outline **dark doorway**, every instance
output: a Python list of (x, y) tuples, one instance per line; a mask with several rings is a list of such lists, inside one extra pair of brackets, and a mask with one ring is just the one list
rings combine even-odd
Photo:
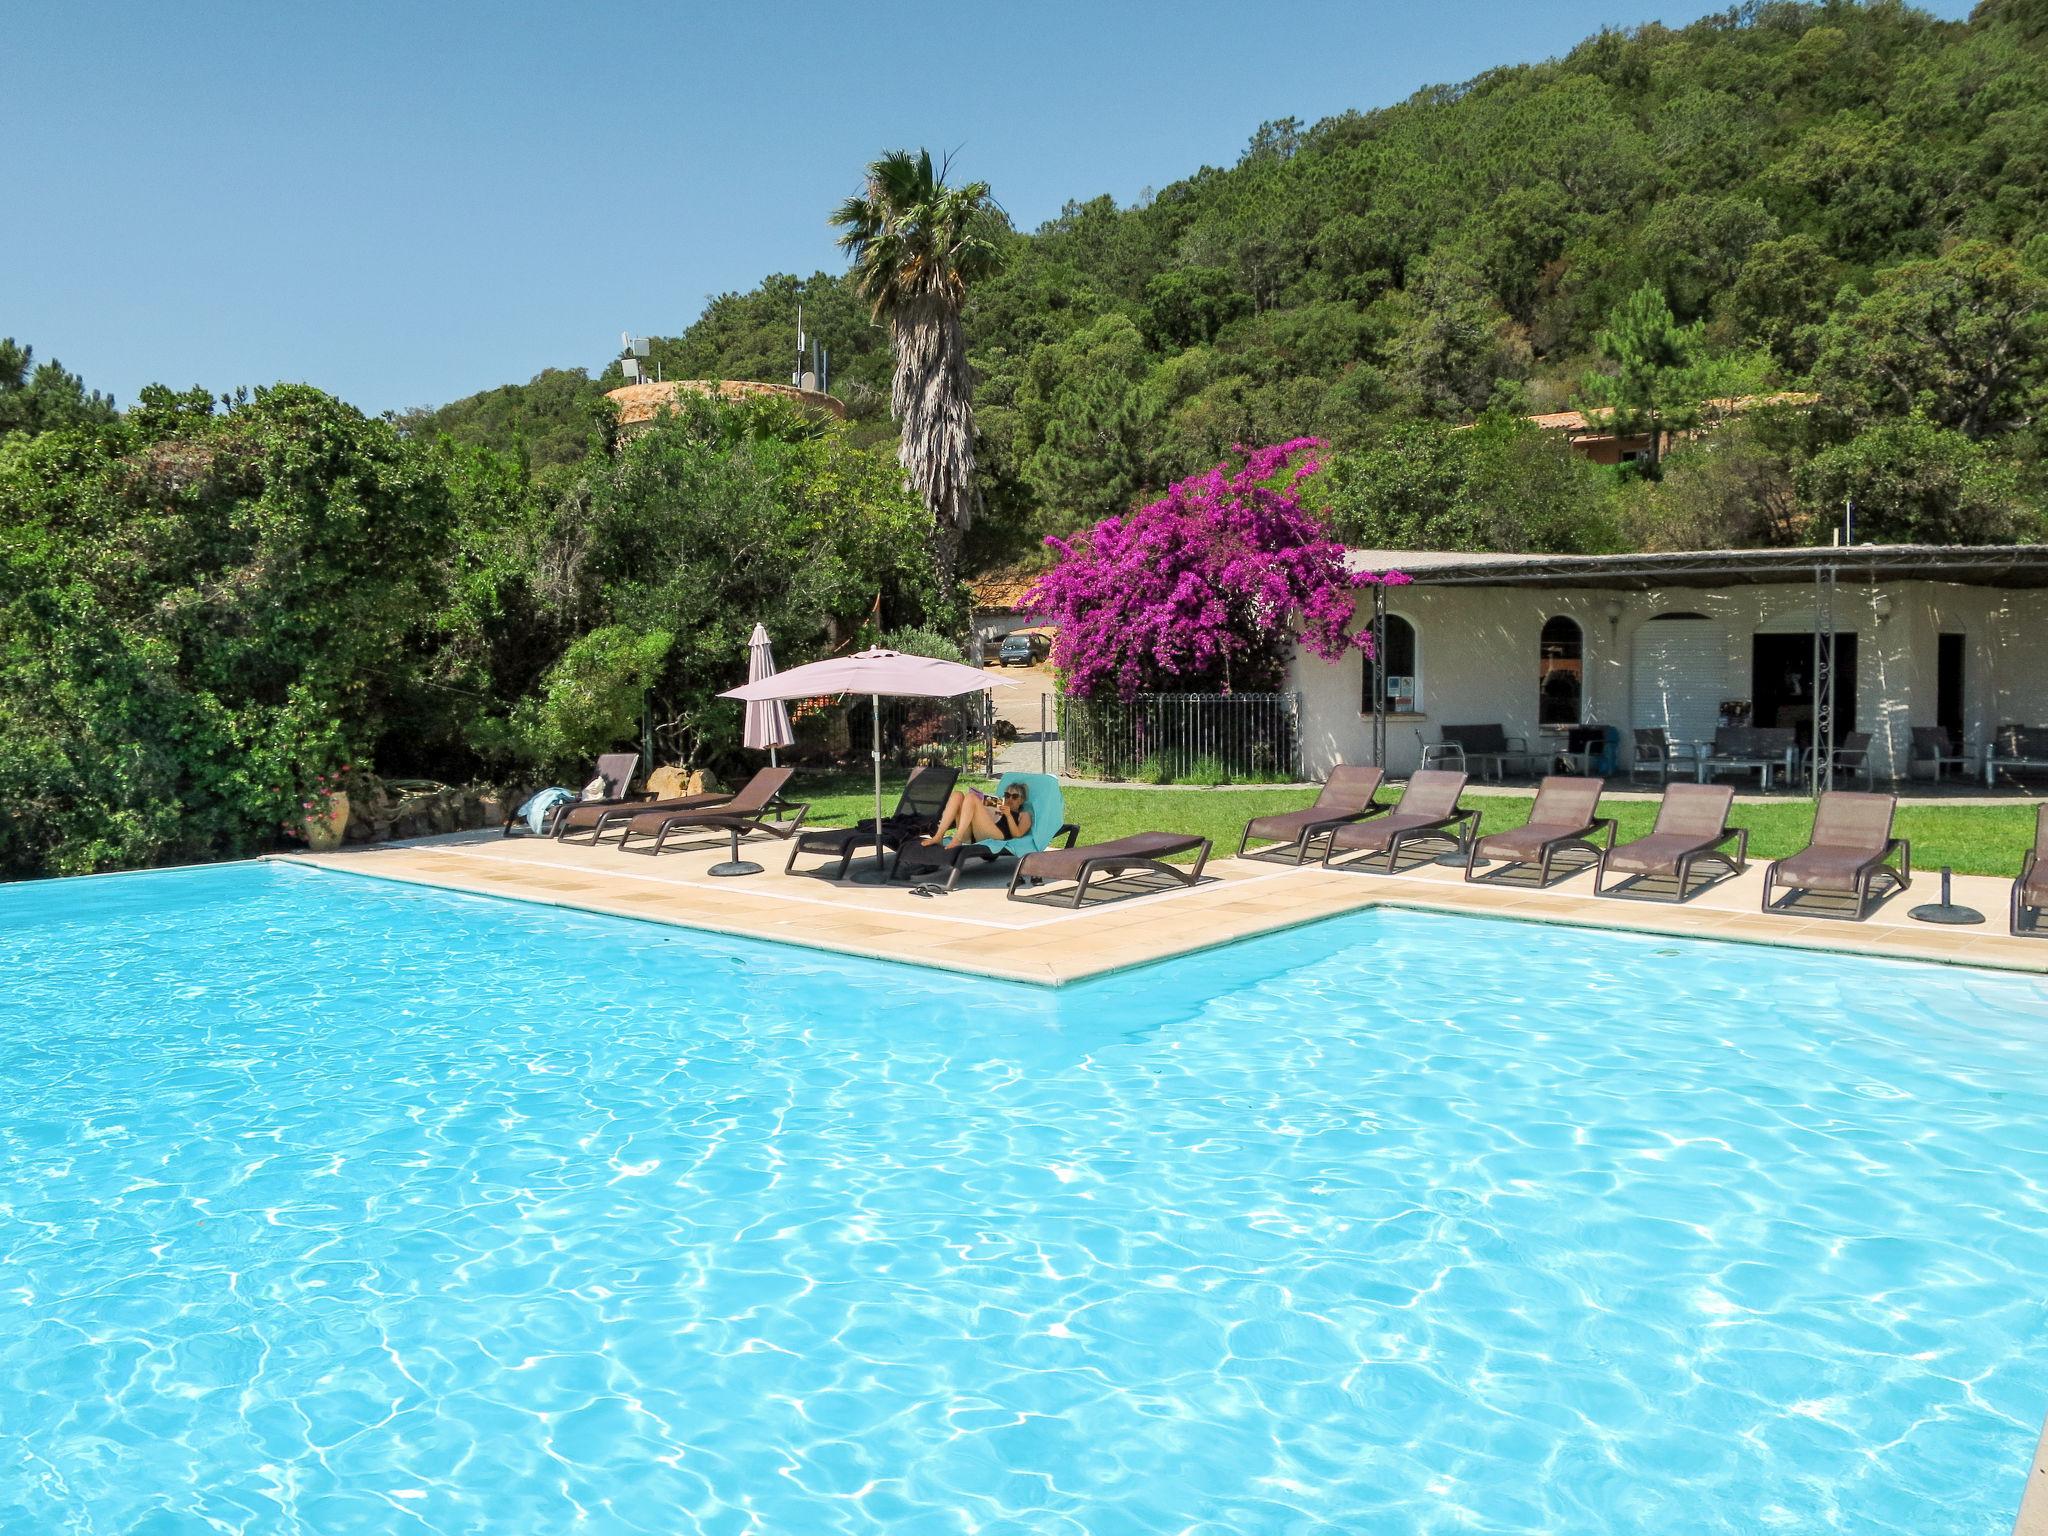
[(1945, 632), (1938, 635), (1936, 710), (1936, 724), (1947, 732), (1951, 744), (1964, 741), (1965, 636), (1960, 633)]
[[(1815, 705), (1814, 641), (1811, 633), (1756, 634), (1753, 638), (1752, 723), (1760, 727), (1793, 727), (1802, 748), (1812, 743)], [(1836, 678), (1834, 735), (1837, 739), (1856, 728), (1857, 637), (1852, 633), (1837, 633), (1834, 638)]]

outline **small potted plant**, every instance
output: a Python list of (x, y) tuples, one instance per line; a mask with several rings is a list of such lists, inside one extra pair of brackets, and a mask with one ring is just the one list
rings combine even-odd
[(320, 772), (310, 781), (301, 798), (298, 819), (284, 822), (283, 831), (304, 842), (310, 851), (327, 852), (339, 848), (344, 838), (350, 817), (350, 802), (346, 787), (350, 766), (344, 763), (338, 769)]

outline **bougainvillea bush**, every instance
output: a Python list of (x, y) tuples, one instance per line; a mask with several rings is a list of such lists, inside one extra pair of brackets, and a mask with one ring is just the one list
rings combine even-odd
[(1130, 698), (1142, 692), (1251, 692), (1279, 689), (1295, 642), (1333, 663), (1353, 648), (1370, 653), (1369, 625), (1358, 618), (1357, 590), (1379, 582), (1404, 584), (1406, 576), (1347, 570), (1343, 548), (1302, 498), (1303, 485), (1319, 468), (1320, 439), (1301, 438), (1238, 453), (1212, 470), (1174, 484), (1160, 499), (1067, 539), (1047, 539), (1060, 558), (1027, 595), (1025, 611), (1057, 626), (1052, 659), (1070, 696)]

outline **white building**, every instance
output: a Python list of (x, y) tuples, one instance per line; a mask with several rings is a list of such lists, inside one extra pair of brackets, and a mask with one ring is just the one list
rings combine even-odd
[[(1616, 727), (1625, 764), (1636, 728), (1664, 727), (1674, 741), (1705, 741), (1724, 718), (1811, 732), (1817, 692), (1824, 695), (1828, 666), (1815, 670), (1815, 632), (1834, 635), (1835, 739), (1852, 730), (1872, 733), (1871, 765), (1880, 779), (1907, 777), (1913, 727), (1941, 726), (1973, 754), (2003, 725), (2048, 725), (2048, 546), (1862, 546), (1588, 557), (1352, 550), (1353, 569), (1406, 572), (1412, 584), (1385, 589), (1385, 762), (1391, 776), (1412, 772), (1446, 725), (1497, 724), (1538, 751), (1566, 746), (1571, 726), (1594, 723)], [(1336, 763), (1374, 761), (1373, 665), (1356, 653), (1333, 665), (1297, 650), (1290, 685), (1300, 691), (1304, 765), (1316, 777)], [(1370, 590), (1361, 592), (1361, 618), (1372, 615)]]

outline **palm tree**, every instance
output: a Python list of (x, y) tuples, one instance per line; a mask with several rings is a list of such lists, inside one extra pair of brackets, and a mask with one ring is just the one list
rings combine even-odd
[(899, 457), (913, 489), (923, 498), (934, 518), (934, 546), (941, 577), (950, 589), (957, 575), (962, 537), (971, 523), (975, 501), (971, 378), (961, 315), (970, 284), (994, 271), (999, 262), (1000, 213), (984, 181), (948, 187), (945, 163), (935, 168), (929, 152), (892, 151), (867, 166), (865, 189), (844, 202), (831, 219), (841, 230), (837, 243), (851, 255), (853, 289), (891, 329), (895, 361), (891, 411), (901, 430)]

